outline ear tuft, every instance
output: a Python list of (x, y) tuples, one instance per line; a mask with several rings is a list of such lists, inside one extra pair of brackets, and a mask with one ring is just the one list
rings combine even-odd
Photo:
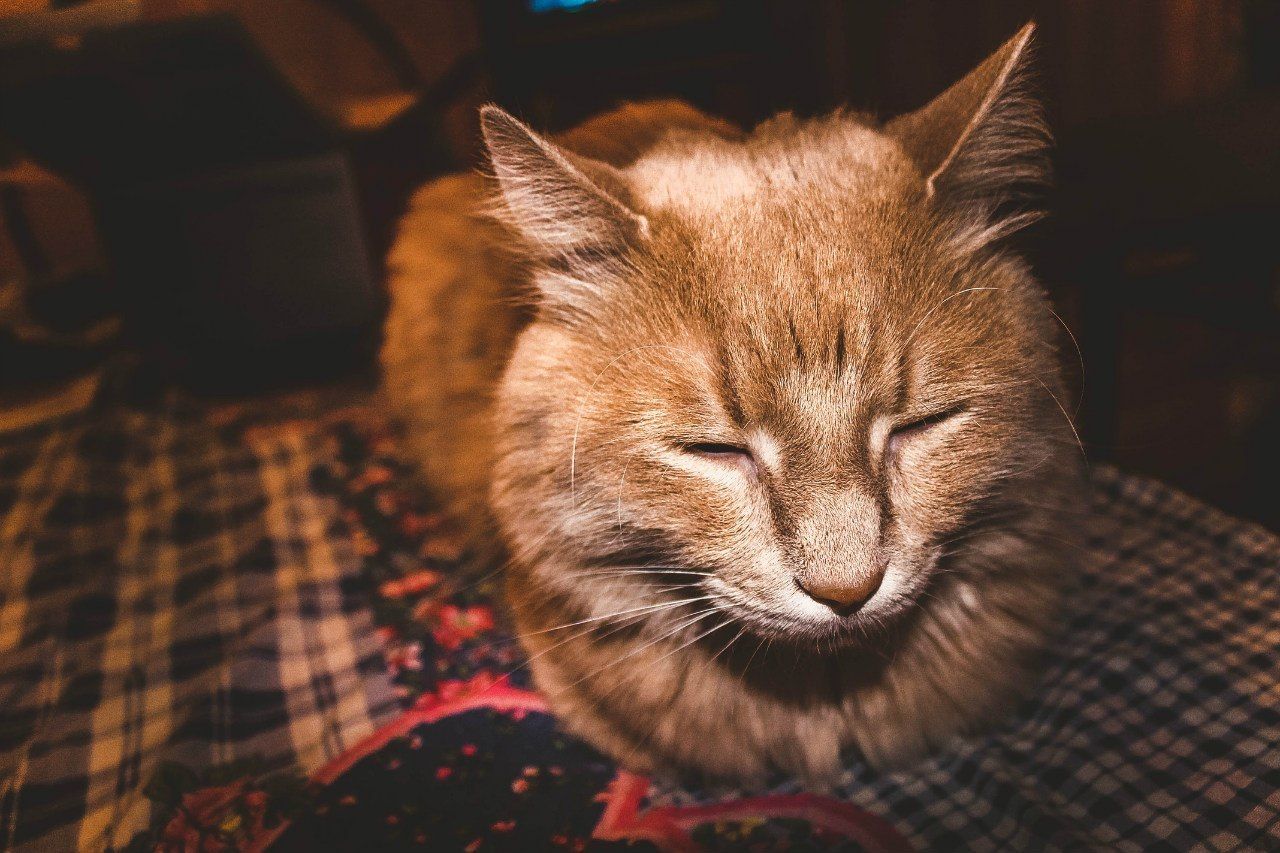
[(885, 128), (916, 162), (924, 176), (927, 195), (957, 202), (975, 201), (990, 208), (1046, 183), (1050, 174), (1047, 153), (1049, 138), (1039, 102), (1028, 92), (1029, 58), (1034, 24), (1030, 23), (966, 76), (921, 109), (890, 121)]
[(480, 109), (481, 129), (501, 194), (499, 216), (538, 247), (553, 255), (593, 254), (606, 255), (622, 248), (627, 242), (645, 236), (647, 221), (629, 209), (619, 198), (605, 189), (605, 184), (619, 192), (625, 185), (614, 169), (605, 164), (572, 155), (550, 143), (509, 114), (492, 104)]

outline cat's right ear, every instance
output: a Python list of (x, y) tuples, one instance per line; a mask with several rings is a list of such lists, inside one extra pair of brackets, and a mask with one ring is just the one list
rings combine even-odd
[(500, 217), (541, 250), (553, 255), (607, 257), (647, 234), (647, 220), (630, 209), (623, 201), (624, 182), (609, 165), (570, 154), (549, 142), (494, 104), (480, 110), (481, 128), (501, 195)]
[(1035, 25), (1028, 23), (1010, 40), (958, 82), (921, 109), (889, 121), (884, 130), (896, 138), (922, 171), (927, 196), (945, 201), (975, 201), (981, 204), (993, 204), (1048, 181), (1047, 145), (1049, 140), (1038, 102), (1028, 94), (1029, 52)]

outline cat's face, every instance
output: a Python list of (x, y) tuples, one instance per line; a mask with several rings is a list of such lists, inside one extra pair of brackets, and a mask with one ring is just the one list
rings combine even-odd
[[(514, 220), (541, 245), (591, 235), (589, 244), (567, 246), (535, 275), (543, 308), (520, 340), (499, 394), (500, 455), (493, 501), (517, 557), (559, 594), (589, 597), (606, 610), (672, 615), (709, 611), (762, 636), (821, 642), (855, 641), (910, 611), (971, 526), (999, 510), (1002, 487), (1056, 448), (1061, 427), (1044, 301), (1022, 266), (990, 248), (991, 224), (982, 205), (944, 206), (929, 187), (942, 176), (923, 170), (909, 142), (840, 115), (817, 123), (776, 122), (744, 140), (707, 139), (656, 151), (621, 170), (550, 156), (533, 177), (503, 175), (502, 150), (520, 126), (489, 127), (496, 165), (512, 210), (531, 202), (539, 218)], [(533, 199), (549, 176), (580, 196)]]
[[(760, 634), (806, 637), (850, 637), (905, 611), (924, 590), (940, 556), (1012, 473), (1029, 468), (1046, 448), (1040, 419), (1054, 402), (1039, 381), (1052, 375), (1036, 297), (1018, 266), (1009, 262), (968, 263), (910, 234), (895, 235), (900, 251), (870, 254), (855, 245), (831, 246), (816, 223), (800, 223), (804, 234), (784, 245), (772, 239), (726, 243), (709, 234), (684, 242), (677, 274), (669, 257), (636, 270), (626, 289), (637, 298), (618, 301), (596, 315), (588, 330), (553, 322), (528, 330), (506, 382), (506, 409), (532, 428), (516, 431), (531, 481), (510, 481), (525, 520), (544, 512), (545, 537), (591, 570), (587, 585), (633, 584), (643, 604), (656, 586), (678, 595), (689, 585)], [(601, 570), (623, 568), (653, 573), (615, 576)]]

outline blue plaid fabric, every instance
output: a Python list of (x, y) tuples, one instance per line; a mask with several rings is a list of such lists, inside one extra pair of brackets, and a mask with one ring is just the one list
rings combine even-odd
[[(375, 452), (347, 439), (343, 465), (328, 464), (334, 432), (320, 422), (255, 428), (212, 420), (206, 411), (108, 414), (0, 440), (0, 849), (97, 850), (122, 847), (153, 821), (153, 805), (142, 789), (162, 761), (204, 768), (258, 753), (272, 767), (312, 770), (344, 752), (398, 712), (362, 589), (420, 568), (424, 543), (379, 531), (419, 484), (389, 448)], [(1079, 589), (1066, 605), (1064, 628), (1031, 699), (987, 735), (964, 742), (910, 769), (881, 775), (853, 762), (832, 795), (881, 818), (921, 850), (1275, 850), (1280, 844), (1280, 542), (1269, 532), (1224, 515), (1158, 483), (1100, 467), (1094, 471), (1094, 512), (1062, 522), (1086, 525)], [(645, 809), (734, 802), (749, 792), (691, 790), (658, 780), (646, 793)], [(321, 835), (332, 849), (377, 850), (390, 825), (376, 808), (370, 826), (351, 821)], [(298, 834), (344, 815), (323, 803), (372, 793), (344, 777), (295, 829)], [(711, 849), (734, 849), (737, 828), (714, 825), (699, 835)], [(537, 807), (595, 814), (595, 795), (543, 804)], [(750, 795), (774, 797), (799, 790), (785, 781)], [(427, 659), (422, 673), (450, 672), (450, 660)], [(438, 820), (467, 821), (472, 815), (456, 809)], [(422, 772), (438, 770), (432, 754)]]
[(314, 769), (370, 733), (396, 708), (356, 576), (361, 565), (346, 536), (336, 535), (336, 507), (311, 489), (309, 479), (318, 452), (306, 429), (212, 424), (210, 411), (174, 408), (157, 412), (114, 412), (0, 438), (0, 850), (97, 850), (121, 848), (150, 823), (152, 806), (142, 790), (162, 760), (202, 767), (259, 755), (268, 766)]
[[(833, 794), (885, 818), (920, 850), (1105, 850), (1109, 851), (1280, 850), (1280, 539), (1260, 527), (1236, 520), (1157, 482), (1098, 466), (1093, 472), (1093, 514), (1062, 523), (1086, 525), (1088, 543), (1080, 555), (1082, 585), (1067, 606), (1066, 628), (1054, 647), (1040, 684), (1019, 711), (984, 737), (971, 739), (905, 771), (880, 774), (854, 763)], [(719, 802), (724, 797), (658, 785), (651, 793), (653, 806)], [(769, 793), (788, 793), (796, 788), (785, 784)]]

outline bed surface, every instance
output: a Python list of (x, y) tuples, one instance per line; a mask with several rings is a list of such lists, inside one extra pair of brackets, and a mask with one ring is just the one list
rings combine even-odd
[(971, 739), (907, 771), (876, 774), (853, 760), (834, 791), (811, 792), (784, 778), (756, 791), (700, 790), (631, 775), (559, 731), (522, 671), (520, 651), (503, 624), (493, 580), (460, 579), (469, 556), (398, 453), (395, 437), (368, 408), (214, 407), (174, 403), (154, 410), (99, 412), (0, 438), (0, 849), (281, 850), (744, 849), (1275, 849), (1280, 837), (1280, 540), (1151, 481), (1096, 467), (1080, 589), (1033, 698), (988, 736)]

